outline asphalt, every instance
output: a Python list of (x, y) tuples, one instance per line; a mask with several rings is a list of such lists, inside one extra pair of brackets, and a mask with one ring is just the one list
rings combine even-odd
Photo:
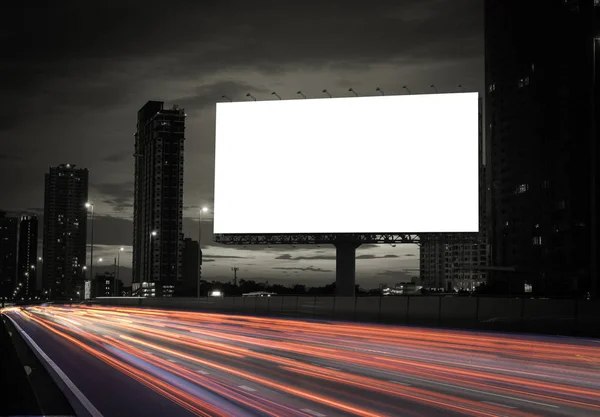
[(0, 402), (0, 416), (39, 416), (44, 415), (49, 416), (58, 415), (66, 417), (76, 415), (70, 404), (44, 366), (27, 344), (13, 325), (3, 314), (0, 323), (0, 390), (2, 394)]
[(7, 312), (72, 381), (102, 416), (278, 416), (448, 416), (461, 415), (484, 416), (600, 416), (600, 340), (467, 332), (334, 322), (322, 322), (143, 309), (77, 306), (73, 307), (35, 307), (27, 309), (13, 309)]

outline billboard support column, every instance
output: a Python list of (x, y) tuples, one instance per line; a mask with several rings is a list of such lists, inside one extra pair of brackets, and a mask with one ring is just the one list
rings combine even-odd
[(336, 249), (336, 296), (353, 297), (355, 296), (355, 290), (356, 250), (360, 245), (360, 243), (348, 241), (350, 242), (335, 242), (334, 245)]

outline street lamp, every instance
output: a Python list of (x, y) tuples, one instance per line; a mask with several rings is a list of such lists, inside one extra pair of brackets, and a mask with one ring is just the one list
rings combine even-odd
[(91, 202), (86, 202), (85, 204), (85, 208), (89, 210), (91, 213), (91, 235), (90, 262), (90, 273), (89, 278), (91, 282), (93, 275), (93, 261), (94, 239), (94, 206)]
[(280, 101), (281, 99), (281, 97), (275, 92), (273, 92), (270, 94), (276, 96)]
[(208, 207), (203, 207), (199, 210), (198, 229), (198, 261), (197, 284), (197, 298), (200, 298), (200, 291), (201, 271), (202, 262), (201, 239), (201, 229), (202, 217), (203, 213), (208, 213)]
[(302, 99), (305, 99), (308, 97), (303, 93), (301, 92), (303, 91), (297, 91), (297, 93), (295, 94), (300, 95), (304, 98)]
[(116, 257), (115, 260), (115, 270), (113, 282), (114, 282), (113, 287), (114, 285), (113, 292), (114, 296), (117, 296), (117, 277), (119, 273), (120, 263), (120, 253), (124, 251), (125, 249), (124, 247), (120, 247)]
[(224, 99), (229, 100), (227, 101), (232, 102), (232, 99), (225, 95), (220, 96)]
[(432, 85), (431, 83), (430, 88), (434, 89), (435, 93), (439, 93), (438, 89), (437, 88), (433, 83)]
[[(152, 276), (154, 264), (154, 239), (158, 234), (159, 233), (155, 230), (154, 230), (150, 232), (150, 247), (149, 268), (148, 266), (147, 271), (148, 276), (147, 278), (147, 282), (150, 282), (150, 279)], [(142, 288), (143, 284), (142, 277), (140, 274), (140, 286), (139, 290), (140, 296), (142, 293)]]
[(376, 91), (380, 92), (383, 97), (385, 94), (383, 90), (379, 87), (378, 88), (377, 86)]
[(252, 94), (248, 93), (247, 92), (246, 97), (250, 98), (254, 101), (256, 101), (256, 99)]
[(404, 84), (402, 88), (407, 91), (410, 96), (411, 94), (411, 90), (410, 92), (409, 88), (405, 85)]
[(358, 95), (356, 91), (352, 88), (348, 88), (350, 89), (348, 91), (353, 93), (357, 98), (358, 96)]
[(324, 89), (321, 91), (329, 96), (329, 98), (332, 98), (332, 95), (325, 89)]

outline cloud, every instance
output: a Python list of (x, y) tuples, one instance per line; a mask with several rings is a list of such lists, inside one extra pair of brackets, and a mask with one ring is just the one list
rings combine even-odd
[(196, 87), (195, 95), (178, 98), (170, 101), (185, 109), (187, 113), (201, 112), (205, 107), (214, 107), (216, 102), (223, 101), (222, 95), (232, 98), (245, 97), (245, 93), (258, 94), (269, 94), (272, 92), (267, 89), (253, 86), (243, 81), (238, 82), (230, 80), (227, 80)]
[(122, 212), (133, 207), (133, 203), (134, 185), (132, 181), (125, 181), (118, 183), (102, 183), (92, 184), (91, 186), (100, 196), (101, 201), (111, 207), (116, 212)]
[(398, 255), (388, 254), (381, 256), (374, 255), (370, 254), (366, 254), (364, 255), (360, 255), (356, 256), (356, 259), (381, 259), (397, 258), (399, 257)]
[(312, 266), (311, 266), (303, 268), (299, 267), (275, 267), (271, 269), (279, 270), (298, 271), (306, 271), (322, 273), (328, 273), (335, 272), (332, 270), (324, 269), (320, 268), (316, 268)]
[(252, 259), (252, 258), (240, 256), (219, 255), (205, 255), (203, 252), (203, 259), (248, 259)]
[(123, 151), (110, 154), (102, 158), (102, 161), (112, 163), (119, 163), (127, 160), (132, 158), (132, 151), (130, 150), (126, 150), (128, 151)]
[(335, 260), (336, 258), (335, 256), (327, 255), (305, 256), (292, 257), (292, 255), (288, 254), (284, 254), (275, 258), (275, 259), (280, 260), (291, 260), (295, 261), (302, 260)]

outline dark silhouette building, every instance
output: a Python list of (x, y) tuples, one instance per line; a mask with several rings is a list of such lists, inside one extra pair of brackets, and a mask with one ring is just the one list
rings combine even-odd
[(199, 254), (199, 246), (198, 242), (193, 240), (190, 238), (184, 238), (184, 244), (182, 260), (182, 272), (183, 282), (182, 295), (189, 296), (195, 296), (197, 293), (197, 288), (200, 271)]
[(7, 216), (5, 211), (0, 211), (0, 290), (3, 303), (9, 299), (13, 298), (13, 291), (16, 285), (17, 269), (17, 242), (18, 218)]
[(119, 279), (115, 279), (115, 272), (103, 272), (96, 275), (91, 285), (91, 298), (102, 297), (106, 297), (121, 296), (123, 291), (123, 282)]
[(77, 296), (77, 292), (84, 292), (84, 268), (86, 260), (87, 212), (85, 207), (88, 197), (88, 170), (80, 168), (70, 164), (63, 164), (56, 167), (50, 167), (49, 171), (45, 176), (45, 190), (43, 240), (43, 271), (42, 282), (43, 290), (48, 292), (49, 299), (66, 299)]
[(534, 294), (557, 295), (583, 294), (593, 289), (598, 260), (596, 215), (597, 173), (594, 168), (597, 160), (597, 135), (594, 125), (597, 112), (594, 107), (596, 97), (594, 52), (596, 43), (599, 2), (595, 0), (487, 0), (485, 4), (485, 44), (486, 122), (489, 157), (488, 172), (491, 177), (492, 221), (491, 225), (492, 263), (497, 269), (506, 268), (508, 272), (494, 272), (492, 283), (495, 292), (521, 293), (527, 283)]
[(25, 298), (31, 298), (36, 295), (37, 279), (37, 258), (38, 236), (38, 221), (37, 216), (25, 215), (20, 218), (19, 230), (17, 282), (22, 284), (22, 293)]
[(141, 282), (148, 282), (147, 287), (154, 289), (155, 296), (171, 296), (174, 292), (175, 286), (182, 282), (183, 222), (183, 157), (185, 134), (185, 112), (176, 106), (168, 110), (164, 109), (164, 103), (159, 101), (149, 101), (138, 112), (135, 142), (134, 240), (133, 245), (133, 289), (135, 293)]

